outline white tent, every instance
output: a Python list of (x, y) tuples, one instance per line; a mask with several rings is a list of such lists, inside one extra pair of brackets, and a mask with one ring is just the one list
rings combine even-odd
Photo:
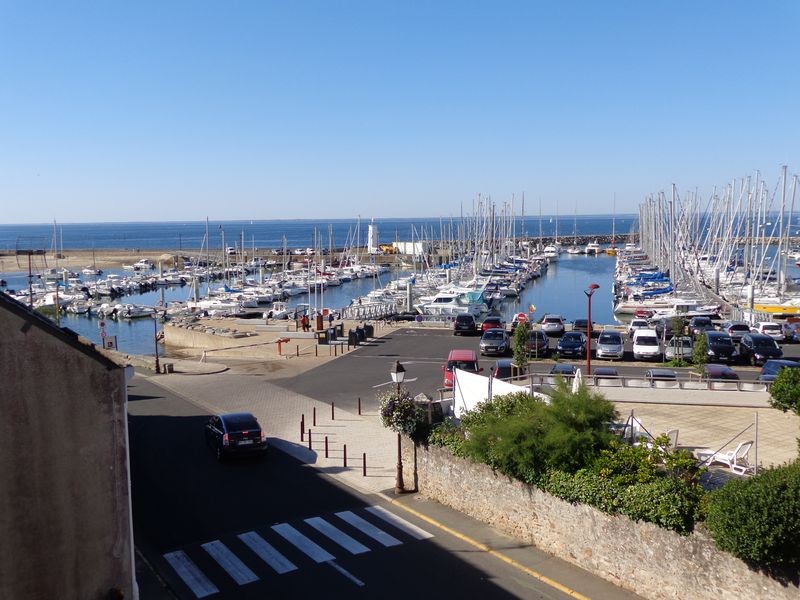
[[(454, 404), (453, 408), (455, 416), (459, 418), (466, 412), (475, 408), (479, 403), (484, 402), (494, 397), (512, 393), (525, 392), (531, 393), (527, 386), (514, 384), (494, 378), (483, 376), (472, 372), (454, 369)], [(549, 396), (538, 392), (532, 392), (533, 396), (549, 404)]]

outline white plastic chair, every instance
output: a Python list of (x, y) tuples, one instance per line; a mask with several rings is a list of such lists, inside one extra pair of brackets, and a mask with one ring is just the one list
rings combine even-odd
[(695, 451), (695, 455), (703, 464), (720, 463), (725, 464), (734, 474), (744, 475), (755, 471), (755, 467), (750, 465), (748, 461), (748, 457), (749, 451), (753, 444), (753, 441), (746, 441), (739, 444), (735, 450), (726, 452), (714, 452), (709, 449), (701, 449)]

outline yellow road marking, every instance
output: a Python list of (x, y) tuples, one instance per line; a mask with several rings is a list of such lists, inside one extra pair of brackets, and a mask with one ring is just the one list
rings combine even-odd
[(389, 498), (390, 502), (406, 511), (449, 534), (477, 548), (540, 581), (570, 596), (579, 600), (590, 600), (590, 598), (538, 572), (519, 563), (513, 559), (468, 536), (457, 531), (430, 517), (396, 500)]

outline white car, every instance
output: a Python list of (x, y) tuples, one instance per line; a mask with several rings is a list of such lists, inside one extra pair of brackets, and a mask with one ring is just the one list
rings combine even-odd
[(655, 330), (649, 329), (639, 329), (634, 332), (633, 343), (633, 355), (635, 360), (658, 360), (661, 356), (661, 349), (658, 336)]
[(634, 334), (636, 330), (641, 329), (649, 329), (650, 327), (649, 323), (647, 319), (641, 318), (634, 318), (630, 323), (628, 327), (628, 336), (632, 339)]
[(751, 328), (751, 332), (767, 335), (777, 341), (784, 342), (784, 335), (782, 327), (779, 323), (771, 322), (756, 322)]

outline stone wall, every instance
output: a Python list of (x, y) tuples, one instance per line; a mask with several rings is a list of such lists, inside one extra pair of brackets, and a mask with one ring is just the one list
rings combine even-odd
[[(611, 516), (585, 505), (574, 505), (493, 471), (489, 467), (452, 456), (445, 448), (419, 446), (416, 453), (418, 490), (421, 494), (484, 522), (517, 539), (549, 552), (615, 584), (652, 599), (685, 598), (716, 600), (720, 598), (743, 598), (798, 599), (800, 592), (796, 586), (784, 587), (774, 580), (750, 570), (745, 563), (724, 552), (717, 550), (712, 539), (702, 529), (686, 537), (649, 523), (635, 522), (624, 516)], [(408, 482), (413, 480), (413, 443), (404, 438), (404, 479)]]

